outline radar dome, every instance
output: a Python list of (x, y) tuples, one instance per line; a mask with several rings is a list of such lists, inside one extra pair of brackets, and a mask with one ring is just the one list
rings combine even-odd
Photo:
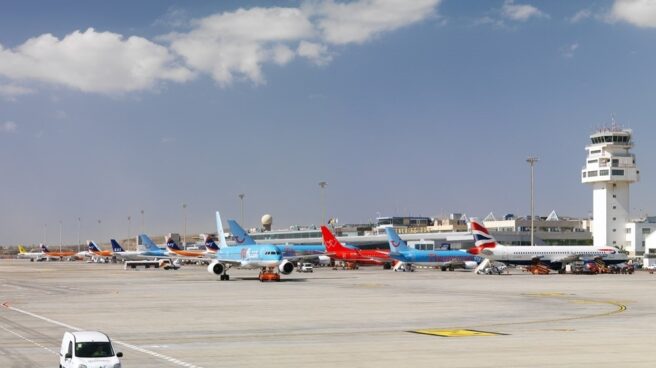
[(262, 216), (261, 221), (262, 224), (265, 230), (270, 231), (272, 226), (272, 217), (270, 214), (266, 214)]

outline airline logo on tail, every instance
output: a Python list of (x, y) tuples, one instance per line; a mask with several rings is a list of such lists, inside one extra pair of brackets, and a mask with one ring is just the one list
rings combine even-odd
[(45, 253), (48, 253), (49, 251), (46, 245), (44, 244), (40, 244), (40, 246), (41, 250)]
[(345, 248), (334, 236), (330, 230), (326, 227), (325, 226), (321, 226), (322, 235), (325, 246), (327, 251), (332, 252)]
[(205, 244), (206, 249), (210, 252), (214, 253), (220, 250), (218, 246), (214, 241), (210, 239)]
[(236, 243), (241, 244), (246, 240), (243, 238), (238, 237), (240, 236), (235, 235), (234, 238), (236, 242)]
[(88, 250), (91, 252), (99, 252), (101, 251), (93, 241), (89, 241), (88, 244)]
[(26, 249), (21, 245), (18, 246), (19, 252), (20, 253), (22, 254), (27, 253)]
[(490, 235), (488, 230), (482, 224), (475, 220), (471, 220), (471, 229), (473, 237), (475, 242), (474, 247), (469, 249), (468, 252), (471, 254), (476, 254), (480, 253), (483, 249), (488, 248), (495, 248), (497, 244), (493, 236)]
[(387, 234), (388, 240), (390, 247), (390, 251), (394, 253), (398, 253), (408, 251), (407, 245), (398, 235), (395, 230), (391, 227), (387, 227), (385, 230)]
[(115, 252), (124, 252), (124, 250), (120, 245), (115, 239), (111, 239), (112, 251)]
[(169, 248), (177, 251), (182, 250), (177, 244), (174, 240), (170, 239), (169, 240), (166, 245), (168, 249)]

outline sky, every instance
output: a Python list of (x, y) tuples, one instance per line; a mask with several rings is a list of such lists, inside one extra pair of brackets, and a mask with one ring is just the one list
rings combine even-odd
[[(67, 0), (48, 2), (26, 0), (0, 2), (0, 217), (0, 245), (59, 243), (60, 227), (64, 244), (76, 244), (79, 222), (81, 239), (107, 240), (145, 232), (150, 234), (183, 233), (186, 216), (188, 235), (214, 230), (214, 211), (220, 210), (224, 218), (241, 219), (239, 193), (244, 193), (244, 227), (255, 227), (264, 213), (272, 214), (275, 228), (322, 223), (322, 209), (341, 224), (366, 222), (383, 215), (443, 216), (453, 212), (476, 216), (513, 214), (524, 216), (530, 212), (530, 168), (525, 159), (532, 155), (540, 158), (535, 167), (535, 213), (587, 217), (592, 211), (592, 190), (579, 181), (590, 133), (615, 121), (623, 127), (633, 129), (636, 157), (642, 180), (631, 187), (631, 214), (637, 216), (656, 213), (654, 160), (656, 76), (656, 0), (559, 1), (499, 0), (482, 1), (430, 0), (179, 1), (159, 0), (96, 2)], [(321, 181), (327, 182), (322, 199)]]

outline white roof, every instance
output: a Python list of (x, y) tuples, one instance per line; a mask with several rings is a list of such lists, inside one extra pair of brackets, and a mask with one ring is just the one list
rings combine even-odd
[(108, 342), (109, 340), (108, 336), (101, 332), (97, 331), (77, 331), (72, 333), (75, 337), (76, 342), (102, 341)]

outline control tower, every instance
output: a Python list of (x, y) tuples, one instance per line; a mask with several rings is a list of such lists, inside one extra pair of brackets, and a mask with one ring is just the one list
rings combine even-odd
[(601, 129), (590, 136), (591, 144), (586, 146), (587, 156), (586, 164), (582, 170), (582, 183), (593, 185), (593, 242), (595, 246), (611, 246), (624, 247), (626, 242), (626, 225), (629, 221), (629, 205), (630, 201), (629, 188), (630, 184), (639, 181), (639, 171), (636, 166), (635, 156), (629, 151), (633, 146), (631, 130), (617, 128), (614, 123), (611, 128)]

